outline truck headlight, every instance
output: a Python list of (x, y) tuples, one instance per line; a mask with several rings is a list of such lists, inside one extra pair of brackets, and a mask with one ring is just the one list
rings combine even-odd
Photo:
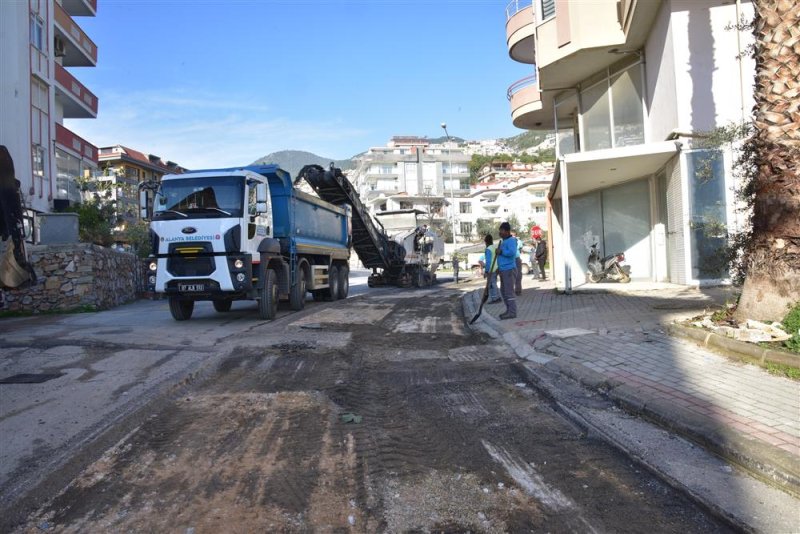
[(234, 262), (234, 266), (236, 269), (240, 269), (243, 268), (244, 264), (244, 262), (240, 259), (236, 259)]
[(154, 261), (149, 263), (149, 267), (148, 265), (150, 271), (156, 271), (157, 269), (157, 262)]
[(236, 276), (237, 281), (240, 282), (244, 282), (244, 281), (246, 277), (244, 273), (238, 273)]

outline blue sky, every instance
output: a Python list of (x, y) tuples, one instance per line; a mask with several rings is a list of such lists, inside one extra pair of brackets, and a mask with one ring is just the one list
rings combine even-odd
[(76, 19), (100, 48), (97, 68), (70, 69), (101, 101), (97, 120), (68, 120), (67, 126), (99, 147), (118, 143), (195, 168), (244, 164), (281, 149), (307, 150), (330, 158), (347, 158), (372, 146), (385, 144), (392, 135), (440, 136), (440, 122), (447, 122), (450, 134), (468, 139), (505, 137), (521, 133), (511, 123), (506, 88), (531, 72), (531, 67), (511, 61), (505, 45), (505, 2), (484, 0), (286, 0), (98, 0), (97, 17)]

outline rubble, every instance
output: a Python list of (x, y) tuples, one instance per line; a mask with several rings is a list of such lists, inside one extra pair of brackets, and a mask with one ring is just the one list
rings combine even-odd
[(770, 342), (780, 342), (790, 339), (791, 335), (784, 331), (780, 323), (776, 322), (769, 324), (753, 320), (747, 320), (745, 324), (741, 324), (736, 327), (732, 326), (718, 325), (711, 320), (710, 316), (705, 316), (702, 320), (692, 322), (693, 326), (706, 329), (716, 334), (726, 337), (741, 341), (753, 343)]

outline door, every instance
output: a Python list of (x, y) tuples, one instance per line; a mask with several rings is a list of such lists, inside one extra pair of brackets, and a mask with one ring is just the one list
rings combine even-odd
[(261, 214), (257, 213), (256, 205), (257, 199), (257, 186), (260, 182), (254, 179), (248, 179), (246, 192), (247, 208), (243, 222), (248, 226), (244, 229), (245, 245), (245, 249), (251, 252), (254, 261), (259, 261), (260, 257), (257, 251), (259, 245), (264, 238), (272, 237), (273, 231), (271, 224), (272, 216), (271, 201), (269, 193), (267, 190), (267, 211)]

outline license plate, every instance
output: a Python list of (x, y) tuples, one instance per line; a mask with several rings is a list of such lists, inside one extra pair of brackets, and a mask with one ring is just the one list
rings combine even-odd
[(198, 284), (183, 284), (179, 283), (178, 286), (179, 291), (184, 292), (200, 292), (205, 291), (205, 284), (200, 283)]

